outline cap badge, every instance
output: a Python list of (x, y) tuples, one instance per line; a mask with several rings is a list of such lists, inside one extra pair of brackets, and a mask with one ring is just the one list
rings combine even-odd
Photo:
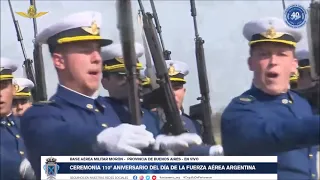
[(169, 68), (168, 71), (168, 75), (171, 76), (177, 75), (179, 72), (177, 71), (176, 70), (174, 66), (173, 67), (173, 63), (171, 63)]
[(276, 34), (277, 34), (274, 28), (272, 27), (271, 27), (267, 30), (266, 34), (268, 39), (269, 38), (271, 39), (275, 38)]
[(4, 71), (4, 67), (0, 67), (0, 73), (3, 69)]
[(122, 57), (115, 57), (115, 60), (122, 64), (124, 64), (124, 58)]
[(284, 33), (276, 32), (275, 28), (272, 26), (265, 32), (260, 34), (262, 35), (266, 38), (271, 39), (273, 39), (281, 37), (283, 34), (284, 36)]
[(13, 84), (14, 88), (15, 88), (15, 92), (19, 92), (23, 90), (18, 84)]
[(98, 35), (99, 34), (99, 30), (100, 30), (96, 22), (97, 21), (93, 21), (91, 25), (91, 27), (82, 27), (82, 29), (89, 33), (93, 35)]

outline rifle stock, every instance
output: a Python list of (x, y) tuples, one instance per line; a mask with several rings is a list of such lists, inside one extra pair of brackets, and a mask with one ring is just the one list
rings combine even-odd
[(200, 97), (196, 99), (201, 101), (200, 105), (201, 111), (203, 115), (202, 121), (203, 123), (203, 141), (204, 143), (213, 145), (216, 144), (216, 143), (213, 136), (213, 130), (211, 118), (212, 114), (210, 102), (208, 79), (207, 78), (206, 64), (205, 59), (203, 44), (204, 44), (204, 40), (199, 36), (198, 32), (196, 16), (197, 16), (195, 2), (194, 0), (190, 0), (191, 10), (191, 15), (193, 18), (195, 34), (195, 51), (197, 64), (198, 76), (200, 91), (201, 97)]

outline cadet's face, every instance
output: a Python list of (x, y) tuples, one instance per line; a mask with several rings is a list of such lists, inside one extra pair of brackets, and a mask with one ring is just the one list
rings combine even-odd
[(12, 102), (14, 93), (14, 89), (12, 84), (12, 80), (3, 80), (1, 81), (0, 82), (0, 117), (3, 117), (7, 115), (11, 112)]
[[(109, 96), (117, 99), (121, 99), (123, 100), (128, 98), (129, 85), (127, 81), (127, 77), (125, 74), (111, 73), (110, 74), (108, 78), (102, 78), (101, 82), (104, 88), (104, 89), (108, 90), (109, 94)], [(140, 80), (138, 80), (137, 83), (138, 85), (140, 82)], [(138, 71), (137, 73), (139, 73)]]
[(109, 94), (109, 96), (118, 99), (126, 99), (128, 96), (128, 85), (126, 75), (123, 74), (111, 73), (108, 78), (104, 78), (101, 80), (102, 86), (103, 84), (104, 89), (108, 90)]
[(99, 87), (100, 80), (102, 69), (102, 61), (100, 53), (100, 47), (97, 42), (89, 41), (84, 42), (80, 42), (63, 45), (64, 49), (63, 49), (61, 54), (56, 53), (53, 55), (54, 63), (57, 69), (64, 71), (64, 76), (62, 80), (68, 87), (79, 92), (83, 93), (87, 95), (92, 95)]
[(299, 70), (298, 86), (299, 89), (305, 89), (310, 87), (314, 84), (313, 83), (311, 75), (310, 68), (305, 68), (307, 69), (303, 69)]
[(26, 110), (30, 107), (31, 107), (31, 102), (27, 99), (14, 99), (13, 102), (12, 106), (13, 114), (16, 116), (22, 116)]
[(261, 43), (252, 48), (251, 56), (248, 60), (249, 69), (254, 72), (254, 84), (259, 88), (268, 94), (275, 95), (286, 92), (288, 88), (291, 74), (296, 72), (297, 61), (294, 57), (294, 50), (292, 47), (279, 43)]
[(175, 97), (176, 102), (179, 109), (181, 110), (182, 108), (183, 103), (185, 95), (186, 89), (182, 86), (184, 85), (173, 85), (173, 89)]

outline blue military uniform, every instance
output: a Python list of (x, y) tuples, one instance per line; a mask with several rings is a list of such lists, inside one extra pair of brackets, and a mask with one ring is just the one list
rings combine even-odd
[[(24, 138), (30, 162), (35, 171), (37, 178), (40, 178), (42, 167), (40, 167), (40, 156), (97, 155), (107, 155), (107, 152), (97, 151), (96, 145), (97, 141), (97, 135), (103, 130), (108, 127), (113, 127), (120, 124), (115, 113), (112, 108), (102, 103), (100, 98), (89, 97), (76, 92), (61, 85), (58, 85), (57, 91), (48, 102), (42, 102), (34, 103), (32, 107), (27, 110), (21, 120), (21, 131)], [(98, 32), (101, 25), (101, 14), (96, 12), (81, 12), (67, 16), (61, 21), (49, 27), (43, 31), (37, 36), (36, 41), (48, 44), (51, 52), (59, 44), (89, 40), (99, 41), (102, 46), (110, 44), (112, 40), (102, 39)], [(78, 19), (78, 21), (73, 20)]]
[[(168, 69), (168, 73), (172, 86), (175, 90), (176, 87), (181, 87), (187, 82), (185, 78), (189, 73), (189, 68), (187, 64), (183, 62), (179, 61), (170, 60), (166, 60), (166, 64)], [(182, 120), (186, 130), (190, 133), (195, 133), (201, 136), (201, 126), (197, 121), (193, 120), (190, 119), (188, 115), (185, 114), (180, 111), (181, 115), (181, 120)], [(209, 155), (211, 146), (207, 145), (200, 145), (202, 146), (197, 146), (191, 147), (183, 153), (187, 156), (189, 155), (198, 156)], [(164, 120), (160, 120), (160, 126), (162, 127), (162, 132), (163, 132), (167, 131), (163, 129), (168, 127), (165, 124)]]
[[(20, 175), (19, 170), (22, 160), (26, 157), (24, 143), (19, 130), (20, 127), (19, 122), (21, 121), (16, 116), (15, 118), (11, 112), (9, 115), (4, 117), (0, 117), (0, 128), (1, 136), (0, 134), (1, 141), (0, 146), (1, 144), (0, 151), (0, 158), (1, 166), (0, 179), (9, 180), (20, 179)], [(12, 81), (13, 77), (12, 73), (17, 70), (17, 65), (13, 63), (13, 61), (9, 59), (1, 57), (0, 81)]]
[[(124, 63), (122, 49), (121, 44), (112, 44), (112, 45), (102, 48), (101, 55), (103, 59), (103, 73), (105, 77), (113, 73), (120, 75), (125, 75), (126, 71)], [(108, 105), (109, 103), (118, 115), (120, 121), (123, 123), (131, 123), (130, 120), (131, 119), (130, 114), (128, 107), (128, 103), (127, 99), (123, 100), (120, 100), (113, 97), (105, 97), (104, 99)], [(147, 130), (153, 133), (155, 138), (159, 133), (159, 128), (158, 121), (155, 115), (142, 107), (141, 111), (142, 123), (146, 125)], [(142, 45), (138, 43), (135, 43), (136, 55), (138, 60), (143, 54), (144, 50)], [(143, 70), (143, 66), (141, 62), (137, 62), (137, 70)], [(141, 76), (142, 85), (148, 84), (145, 82), (145, 77)]]
[[(225, 110), (222, 116), (222, 139), (225, 155), (238, 156), (270, 156), (274, 155), (278, 156), (278, 179), (317, 179), (316, 160), (316, 150), (315, 145), (319, 144), (319, 116), (313, 116), (311, 108), (307, 101), (292, 91), (275, 96), (269, 95), (257, 88), (253, 85), (249, 90), (232, 100)], [(287, 27), (284, 23), (282, 19), (270, 18), (266, 18), (246, 24), (244, 28), (244, 35), (250, 41), (250, 45), (260, 42), (268, 42), (283, 43), (295, 46), (302, 36), (299, 33)]]

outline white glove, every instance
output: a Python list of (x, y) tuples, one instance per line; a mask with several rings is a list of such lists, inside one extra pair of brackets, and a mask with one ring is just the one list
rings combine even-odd
[(99, 147), (112, 153), (121, 153), (138, 154), (142, 154), (141, 148), (142, 149), (147, 148), (155, 142), (155, 140), (153, 136), (153, 134), (146, 130), (146, 126), (144, 125), (139, 125), (139, 126), (127, 124), (122, 124), (116, 127), (111, 127), (104, 130), (97, 136), (97, 140)]
[(19, 171), (22, 179), (27, 180), (31, 180), (36, 179), (35, 174), (28, 159), (25, 158), (22, 162), (21, 162)]
[(194, 133), (184, 133), (182, 134), (177, 136), (159, 135), (156, 137), (155, 144), (154, 143), (153, 149), (158, 151), (161, 150), (171, 151), (175, 153), (180, 152), (185, 150), (189, 147), (193, 145), (198, 145), (202, 144), (202, 140), (200, 136)]
[(209, 150), (209, 155), (212, 156), (223, 156), (224, 152), (223, 151), (223, 147), (220, 145), (213, 145), (215, 146), (211, 146)]

